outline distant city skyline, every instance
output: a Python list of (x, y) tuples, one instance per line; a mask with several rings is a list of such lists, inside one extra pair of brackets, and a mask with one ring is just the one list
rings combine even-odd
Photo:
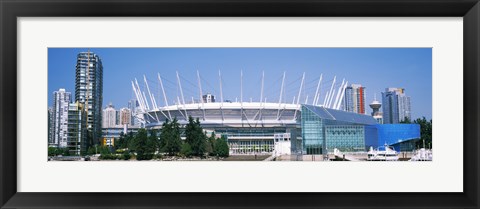
[[(158, 84), (157, 73), (162, 76), (170, 105), (174, 102), (179, 94), (176, 74), (178, 70), (186, 102), (199, 98), (197, 70), (200, 74), (203, 94), (212, 93), (217, 101), (220, 102), (219, 81), (219, 69), (221, 72), (224, 100), (240, 100), (240, 72), (243, 71), (243, 102), (258, 101), (260, 97), (262, 70), (265, 74), (264, 94), (269, 102), (278, 102), (282, 75), (286, 71), (285, 91), (286, 97), (283, 102), (290, 103), (298, 93), (303, 73), (306, 73), (301, 101), (312, 103), (320, 73), (323, 77), (321, 90), (326, 91), (330, 86), (335, 75), (337, 88), (344, 78), (350, 84), (359, 84), (365, 87), (365, 104), (371, 104), (375, 93), (378, 101), (385, 89), (391, 87), (404, 88), (407, 96), (411, 97), (412, 120), (423, 116), (431, 120), (432, 109), (432, 57), (431, 48), (89, 48), (49, 48), (48, 61), (48, 88), (49, 108), (53, 103), (52, 92), (64, 88), (73, 95), (75, 91), (75, 66), (77, 54), (89, 50), (102, 58), (103, 66), (103, 108), (111, 102), (118, 109), (128, 106), (128, 101), (134, 98), (131, 83), (136, 78), (143, 89), (144, 74), (159, 105), (163, 106), (163, 95)], [(365, 107), (366, 114), (372, 113), (371, 108)], [(324, 93), (319, 100), (323, 100)]]

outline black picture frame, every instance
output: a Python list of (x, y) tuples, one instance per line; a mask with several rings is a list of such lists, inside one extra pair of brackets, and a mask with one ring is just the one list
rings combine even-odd
[[(264, 0), (253, 1), (249, 0), (143, 0), (138, 2), (131, 0), (110, 0), (90, 1), (68, 0), (61, 1), (53, 0), (40, 0), (36, 1), (26, 0), (0, 0), (0, 20), (1, 24), (0, 49), (0, 125), (0, 208), (479, 208), (479, 153), (478, 132), (480, 40), (480, 6), (478, 0), (416, 0), (412, 1), (392, 0)], [(17, 17), (84, 17), (173, 16), (215, 16), (248, 16), (252, 17), (277, 16), (340, 16), (355, 17), (360, 16), (383, 17), (399, 16), (430, 17), (463, 17), (464, 89), (464, 121), (463, 192), (459, 193), (27, 193), (17, 192), (17, 85)]]

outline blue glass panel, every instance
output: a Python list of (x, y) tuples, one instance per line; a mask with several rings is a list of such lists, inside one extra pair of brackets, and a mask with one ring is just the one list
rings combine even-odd
[(319, 117), (322, 119), (327, 119), (334, 120), (335, 118), (323, 107), (308, 105), (302, 105), (306, 108), (317, 115)]
[(420, 128), (419, 124), (377, 124), (378, 134), (378, 144), (381, 145), (386, 144), (391, 145), (410, 140), (420, 138)]
[(319, 117), (323, 119), (334, 120), (338, 122), (334, 123), (335, 124), (354, 124), (373, 125), (377, 124), (377, 122), (372, 116), (338, 110), (330, 109), (322, 107), (309, 105), (302, 105), (305, 107), (316, 114)]

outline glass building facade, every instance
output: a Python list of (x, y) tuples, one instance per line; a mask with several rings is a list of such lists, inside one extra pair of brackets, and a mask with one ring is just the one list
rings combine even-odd
[(75, 89), (75, 100), (85, 105), (87, 129), (91, 132), (93, 141), (90, 143), (98, 144), (102, 131), (102, 112), (103, 90), (103, 65), (99, 56), (92, 52), (88, 51), (89, 52), (82, 52), (77, 55)]
[(365, 151), (368, 146), (375, 144), (377, 140), (376, 121), (372, 116), (336, 110), (326, 108), (317, 106), (306, 105), (302, 105), (301, 118), (301, 122), (303, 146), (303, 154), (324, 154), (328, 152), (332, 152), (336, 148), (342, 151)]
[(361, 114), (365, 114), (365, 88), (358, 84), (352, 84), (346, 88), (345, 91), (345, 97), (344, 110), (348, 112), (353, 112)]
[(65, 89), (61, 89), (53, 92), (53, 98), (52, 121), (51, 126), (52, 130), (49, 142), (49, 146), (63, 148), (67, 147), (67, 139), (68, 137), (67, 132), (68, 112), (69, 104), (71, 101), (71, 93), (66, 91)]
[(396, 124), (401, 122), (405, 120), (405, 118), (411, 119), (411, 110), (410, 97), (405, 95), (405, 89), (401, 88), (387, 88), (382, 94), (383, 119), (384, 124)]
[(86, 145), (87, 147), (86, 138), (86, 128), (85, 130), (86, 122), (86, 117), (83, 105), (77, 102), (78, 103), (73, 103), (69, 105), (68, 114), (68, 138), (67, 147), (71, 155), (80, 155), (86, 151)]
[(420, 124), (377, 124), (376, 126), (378, 133), (378, 146), (386, 144), (394, 147), (396, 151), (411, 151), (415, 149), (414, 142), (420, 138)]

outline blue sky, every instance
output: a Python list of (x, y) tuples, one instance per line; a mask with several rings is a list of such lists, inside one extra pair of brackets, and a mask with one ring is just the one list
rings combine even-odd
[[(290, 103), (298, 94), (302, 76), (305, 71), (305, 87), (301, 94), (301, 102), (305, 101), (308, 94), (308, 103), (312, 103), (320, 74), (323, 74), (321, 102), (332, 83), (333, 77), (337, 76), (336, 88), (340, 85), (344, 77), (347, 82), (366, 86), (366, 104), (371, 103), (376, 92), (377, 100), (381, 101), (381, 92), (388, 87), (401, 87), (406, 89), (406, 94), (411, 97), (412, 113), (413, 118), (425, 117), (431, 120), (432, 110), (432, 48), (90, 48), (90, 51), (99, 55), (103, 61), (104, 73), (104, 106), (111, 102), (117, 108), (126, 107), (129, 100), (134, 98), (131, 81), (137, 78), (140, 87), (144, 88), (143, 75), (146, 75), (151, 90), (160, 106), (165, 104), (156, 73), (161, 73), (169, 104), (173, 103), (180, 94), (175, 71), (179, 72), (186, 102), (193, 98), (197, 99), (199, 94), (196, 70), (200, 72), (202, 91), (212, 93), (220, 100), (220, 92), (218, 71), (221, 70), (224, 100), (240, 100), (240, 71), (243, 71), (243, 101), (258, 101), (261, 93), (261, 77), (263, 70), (265, 74), (264, 94), (267, 98), (267, 102), (278, 102), (283, 72), (286, 72), (284, 101)], [(52, 92), (62, 87), (74, 94), (76, 54), (89, 50), (85, 48), (48, 48), (48, 97), (49, 107), (52, 103)], [(366, 110), (369, 114), (372, 110), (367, 106)]]

